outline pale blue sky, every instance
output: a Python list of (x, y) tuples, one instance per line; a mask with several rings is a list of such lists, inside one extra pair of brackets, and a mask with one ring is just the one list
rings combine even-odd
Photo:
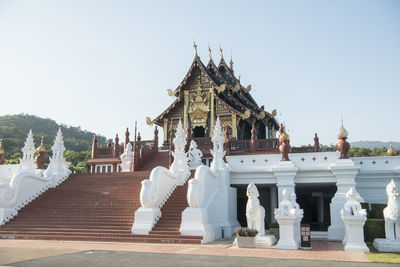
[(285, 121), (294, 145), (313, 143), (314, 132), (318, 132), (322, 144), (334, 143), (342, 114), (351, 141), (364, 140), (399, 141), (400, 131), (400, 1), (166, 1), (0, 1), (0, 86), (1, 104), (0, 115), (26, 113), (51, 118), (57, 121), (113, 137), (117, 132), (122, 136), (126, 126), (132, 127), (136, 119), (144, 140), (152, 137), (152, 129), (145, 124), (145, 116), (156, 117), (174, 101), (166, 92), (167, 88), (176, 88), (183, 78), (192, 62), (194, 53), (191, 40), (196, 39), (201, 59), (206, 64), (208, 60), (207, 46), (210, 42), (215, 62), (219, 61), (219, 43), (223, 46), (225, 58), (233, 54), (235, 74), (240, 74), (243, 85), (252, 84), (252, 96), (269, 111), (278, 109), (278, 121)]

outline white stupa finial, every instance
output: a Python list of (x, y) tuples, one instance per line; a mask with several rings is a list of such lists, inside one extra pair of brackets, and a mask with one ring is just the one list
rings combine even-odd
[(217, 118), (213, 132), (212, 141), (213, 145), (213, 149), (211, 151), (212, 157), (213, 155), (213, 160), (210, 166), (211, 169), (215, 171), (216, 170), (220, 168), (223, 168), (224, 162), (223, 158), (224, 158), (226, 152), (224, 151), (224, 147), (223, 147), (225, 140), (225, 138), (223, 134), (221, 125), (219, 117), (217, 117)]
[(32, 130), (30, 129), (23, 148), (21, 149), (23, 153), (23, 160), (34, 160), (34, 155), (35, 151), (36, 151), (33, 137)]
[(63, 154), (65, 151), (66, 150), (64, 145), (62, 131), (61, 133), (61, 128), (59, 128), (56, 136), (54, 142), (53, 146), (51, 148), (53, 152), (52, 160), (53, 159), (64, 160), (63, 155)]

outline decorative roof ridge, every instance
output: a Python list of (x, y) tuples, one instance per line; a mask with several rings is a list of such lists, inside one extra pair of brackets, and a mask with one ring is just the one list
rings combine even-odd
[(207, 67), (209, 67), (210, 66), (215, 72), (218, 77), (221, 81), (221, 82), (226, 84), (227, 86), (231, 87), (230, 82), (226, 80), (222, 73), (220, 72), (218, 68), (215, 64), (213, 60), (212, 59), (208, 62)]
[(237, 82), (241, 83), (240, 82), (232, 72), (231, 70), (226, 63), (223, 57), (220, 60), (219, 64), (218, 65), (218, 69), (222, 66), (226, 69), (227, 73), (227, 74), (235, 83)]
[(159, 120), (163, 119), (163, 116), (168, 113), (169, 113), (171, 109), (172, 109), (182, 100), (181, 97), (177, 97), (173, 103), (163, 112), (154, 119), (151, 121), (156, 122)]
[(199, 56), (198, 56), (194, 58), (192, 63), (189, 69), (184, 78), (181, 82), (176, 89), (176, 90), (180, 90), (186, 83), (191, 75), (193, 70), (195, 66), (199, 67), (200, 71), (204, 73), (205, 75), (213, 85), (213, 86), (217, 87), (218, 85), (216, 81), (212, 78), (209, 72), (202, 62)]

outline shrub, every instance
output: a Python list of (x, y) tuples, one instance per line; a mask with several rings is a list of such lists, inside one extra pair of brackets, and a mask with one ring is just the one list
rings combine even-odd
[(371, 204), (371, 206), (370, 217), (368, 218), (375, 219), (383, 219), (383, 210), (386, 206), (386, 204)]
[(246, 237), (255, 237), (258, 233), (258, 231), (257, 230), (243, 227), (238, 227), (235, 231), (237, 236)]
[(368, 219), (365, 224), (364, 227), (364, 238), (366, 242), (372, 242), (376, 238), (385, 238), (385, 224), (384, 219)]
[(273, 223), (268, 224), (268, 229), (273, 228), (279, 228), (279, 224), (277, 222), (273, 222)]

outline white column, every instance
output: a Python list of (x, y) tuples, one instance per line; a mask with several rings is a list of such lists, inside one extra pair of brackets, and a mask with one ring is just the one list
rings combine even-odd
[(277, 188), (275, 187), (271, 187), (270, 190), (270, 208), (271, 218), (271, 222), (276, 222), (274, 211), (275, 211), (275, 208), (278, 208), (277, 195)]
[(346, 194), (351, 187), (355, 187), (356, 183), (355, 178), (359, 171), (359, 167), (355, 166), (352, 160), (348, 159), (338, 159), (331, 167), (331, 171), (337, 180), (336, 184), (337, 188), (337, 191), (331, 201), (330, 206), (330, 212), (331, 224), (328, 228), (328, 240), (343, 240), (345, 233), (345, 227), (343, 221), (342, 221), (340, 212), (344, 205), (346, 201)]

